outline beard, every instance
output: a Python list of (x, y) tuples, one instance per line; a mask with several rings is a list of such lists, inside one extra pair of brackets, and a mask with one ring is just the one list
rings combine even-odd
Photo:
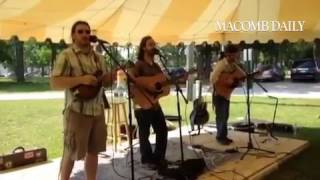
[(88, 38), (85, 38), (81, 39), (81, 44), (84, 46), (89, 46), (90, 44), (90, 40)]
[(155, 49), (148, 49), (150, 50), (146, 50), (145, 53), (149, 56), (153, 57), (156, 53), (155, 54)]

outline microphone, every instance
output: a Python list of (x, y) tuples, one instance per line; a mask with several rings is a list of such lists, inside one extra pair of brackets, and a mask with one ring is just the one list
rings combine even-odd
[(97, 42), (107, 44), (111, 44), (109, 42), (98, 38), (98, 37), (94, 35), (90, 35), (90, 39), (89, 37), (90, 41), (91, 42), (96, 43)]
[(161, 55), (161, 53), (159, 49), (155, 48), (154, 47), (153, 52), (154, 54)]

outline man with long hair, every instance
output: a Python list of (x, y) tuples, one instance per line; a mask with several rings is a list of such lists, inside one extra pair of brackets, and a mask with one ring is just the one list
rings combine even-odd
[[(85, 158), (85, 168), (87, 180), (95, 180), (96, 176), (98, 161), (98, 153), (106, 150), (106, 128), (104, 112), (104, 102), (103, 98), (104, 92), (103, 87), (112, 83), (115, 76), (111, 73), (107, 73), (105, 62), (102, 56), (93, 51), (90, 41), (90, 27), (88, 23), (84, 21), (76, 21), (71, 28), (72, 45), (60, 53), (55, 63), (50, 82), (53, 89), (65, 89), (65, 101), (63, 130), (64, 134), (64, 147), (59, 176), (60, 180), (69, 180), (75, 160), (80, 160)], [(98, 88), (95, 96), (89, 99), (83, 99), (77, 94), (80, 86), (84, 88)]]
[[(164, 115), (159, 102), (155, 102), (151, 108), (145, 109), (141, 107), (137, 104), (135, 104), (135, 114), (139, 128), (139, 138), (141, 158), (141, 162), (151, 168), (158, 168), (158, 170), (166, 168), (166, 162), (165, 158), (167, 143), (167, 128)], [(133, 68), (131, 72), (134, 77), (148, 77), (152, 76), (157, 75), (162, 72), (160, 67), (154, 60), (155, 52), (155, 42), (151, 36), (146, 36), (141, 39), (138, 54), (138, 59)], [(156, 141), (155, 150), (153, 151), (149, 140), (150, 132), (150, 127), (151, 125), (156, 135)]]

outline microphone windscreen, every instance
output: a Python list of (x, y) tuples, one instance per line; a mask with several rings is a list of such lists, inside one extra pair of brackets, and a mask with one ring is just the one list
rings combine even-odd
[(160, 54), (160, 50), (156, 48), (153, 49), (154, 54)]
[(97, 36), (93, 35), (90, 35), (90, 42), (94, 42), (94, 43), (98, 41), (98, 40)]

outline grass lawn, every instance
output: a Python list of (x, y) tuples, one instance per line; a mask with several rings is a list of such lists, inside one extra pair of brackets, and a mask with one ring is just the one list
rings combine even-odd
[(0, 77), (0, 93), (4, 93), (23, 92), (34, 92), (45, 91), (49, 91), (50, 89), (47, 77), (39, 77), (30, 79), (26, 79), (26, 82), (22, 83), (17, 83), (15, 80), (2, 77)]
[[(55, 158), (61, 156), (62, 144), (62, 115), (61, 111), (63, 107), (63, 100), (27, 100), (23, 101), (0, 101), (0, 125), (1, 129), (0, 134), (0, 154), (7, 153), (17, 146), (23, 146), (27, 148), (40, 147), (46, 147), (50, 158)], [(319, 117), (320, 113), (320, 104), (319, 100), (294, 99), (280, 99), (276, 121), (285, 123), (296, 124), (299, 128), (296, 137), (311, 141), (311, 147), (301, 155), (285, 164), (277, 171), (270, 176), (270, 179), (313, 179), (320, 178), (320, 173), (318, 164), (320, 160), (320, 121)], [(266, 98), (253, 97), (252, 102), (252, 118), (271, 120), (272, 118), (274, 106), (273, 105), (274, 101)], [(239, 117), (245, 117), (246, 106), (244, 97), (233, 97), (232, 99), (230, 119), (231, 121)], [(175, 97), (171, 96), (162, 99), (161, 103), (166, 114), (176, 115), (176, 104)], [(186, 106), (181, 102), (182, 117), (185, 118), (185, 114), (189, 115), (192, 105), (191, 103)], [(210, 110), (210, 122), (215, 118)], [(211, 104), (208, 104), (208, 110), (211, 109)]]
[(1, 116), (0, 125), (2, 127), (0, 133), (0, 154), (10, 151), (17, 146), (23, 146), (27, 148), (38, 147), (46, 147), (48, 150), (49, 158), (59, 157), (61, 153), (61, 148), (62, 122), (61, 120), (62, 116), (61, 110), (63, 106), (63, 100), (31, 100), (29, 101), (0, 101), (0, 112)]

